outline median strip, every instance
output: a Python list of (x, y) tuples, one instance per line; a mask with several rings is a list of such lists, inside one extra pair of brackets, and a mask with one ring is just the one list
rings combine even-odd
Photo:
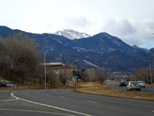
[(97, 87), (85, 88), (81, 88), (75, 89), (76, 92), (83, 93), (91, 94), (100, 95), (115, 97), (127, 98), (140, 99), (146, 100), (150, 100), (154, 101), (154, 94), (152, 93), (147, 93), (133, 92), (134, 91), (130, 92), (131, 91), (127, 92), (129, 91), (115, 90), (109, 89), (109, 86), (103, 85), (104, 86)]

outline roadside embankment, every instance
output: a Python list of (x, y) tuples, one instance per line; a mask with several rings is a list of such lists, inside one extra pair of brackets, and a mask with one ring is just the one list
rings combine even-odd
[(105, 85), (97, 87), (82, 88), (78, 88), (73, 91), (75, 91), (81, 93), (93, 94), (97, 95), (101, 95), (115, 97), (127, 98), (138, 99), (150, 100), (154, 101), (154, 94), (152, 93), (142, 93), (134, 91), (125, 91), (115, 90), (109, 89), (109, 86)]

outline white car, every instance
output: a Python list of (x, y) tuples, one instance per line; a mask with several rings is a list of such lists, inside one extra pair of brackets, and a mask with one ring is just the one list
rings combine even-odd
[(141, 87), (145, 88), (145, 82), (143, 81), (137, 81)]
[(141, 91), (141, 89), (140, 84), (136, 81), (130, 81), (127, 86), (127, 91), (134, 90)]

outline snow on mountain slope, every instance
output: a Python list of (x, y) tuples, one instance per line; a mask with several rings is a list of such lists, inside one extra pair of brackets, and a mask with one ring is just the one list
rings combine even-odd
[(70, 29), (65, 29), (63, 30), (58, 31), (54, 34), (58, 35), (63, 36), (72, 40), (74, 39), (87, 38), (91, 36), (85, 33), (78, 32)]
[(102, 68), (86, 60), (83, 60), (84, 62), (96, 68), (96, 69), (100, 69)]

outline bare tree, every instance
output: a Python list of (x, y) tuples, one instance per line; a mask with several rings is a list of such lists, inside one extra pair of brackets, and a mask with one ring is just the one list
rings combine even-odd
[(146, 79), (148, 75), (146, 74), (148, 74), (147, 71), (149, 71), (145, 68), (140, 68), (136, 70), (135, 74), (135, 78), (136, 80), (140, 80), (147, 81), (147, 79)]
[[(149, 80), (153, 81), (154, 81), (154, 73), (153, 75), (154, 69), (146, 68), (138, 68), (135, 73), (135, 79), (138, 80), (142, 80), (146, 82), (147, 83), (149, 83)], [(152, 79), (153, 80), (151, 80), (151, 79)]]
[(100, 79), (101, 84), (103, 84), (103, 83), (107, 78), (107, 74), (105, 70), (100, 70), (98, 73), (99, 81)]
[(81, 77), (81, 79), (85, 81), (97, 81), (98, 79), (98, 74), (95, 69), (86, 69), (82, 72)]
[[(14, 80), (14, 77), (19, 77), (22, 79), (22, 83), (24, 83), (25, 79), (28, 77), (34, 77), (36, 73), (35, 74), (36, 69), (40, 63), (42, 59), (42, 57), (40, 53), (39, 48), (37, 44), (35, 44), (35, 40), (28, 37), (28, 36), (21, 34), (15, 34), (17, 35), (13, 35), (5, 39), (0, 39), (0, 46), (1, 44), (0, 51), (1, 56), (0, 61), (0, 69), (4, 69), (5, 71), (6, 77), (9, 77), (10, 80)], [(1, 74), (3, 71), (4, 70), (1, 70)]]
[(55, 87), (58, 76), (53, 70), (49, 70), (48, 68), (47, 75), (47, 84), (52, 87)]
[(61, 73), (59, 75), (59, 79), (61, 83), (65, 85), (67, 81), (65, 75)]

